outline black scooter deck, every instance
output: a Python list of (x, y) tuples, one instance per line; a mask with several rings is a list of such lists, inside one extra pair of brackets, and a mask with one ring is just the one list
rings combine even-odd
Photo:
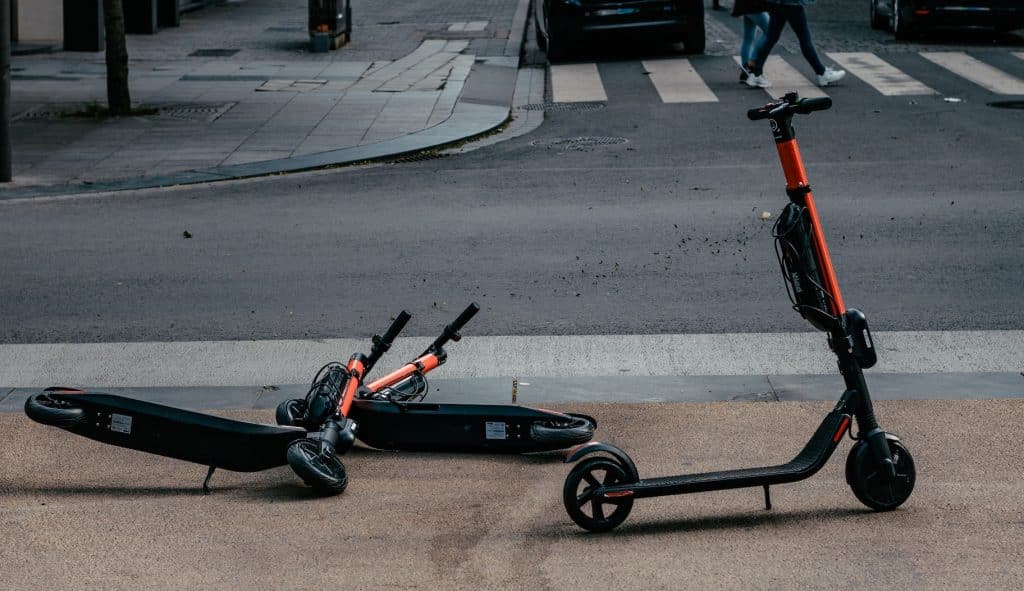
[(752, 487), (764, 487), (802, 480), (811, 476), (825, 464), (835, 449), (849, 422), (849, 416), (834, 410), (826, 417), (800, 453), (790, 461), (782, 465), (642, 479), (638, 482), (621, 484), (605, 487), (601, 492), (606, 495), (624, 491), (633, 491), (633, 497), (638, 498)]
[(356, 435), (359, 440), (370, 446), (381, 449), (416, 451), (443, 451), (497, 453), (521, 453), (558, 450), (587, 441), (592, 437), (594, 421), (584, 433), (574, 433), (576, 439), (538, 438), (532, 431), (535, 422), (556, 418), (563, 415), (516, 405), (474, 404), (399, 403), (382, 400), (360, 399), (353, 402), (350, 416), (358, 425)]
[(259, 471), (287, 464), (287, 447), (292, 441), (307, 436), (305, 429), (253, 423), (205, 414), (110, 394), (54, 391), (45, 393), (49, 398), (68, 405), (59, 411), (34, 405), (31, 397), (26, 404), (26, 413), (34, 420), (59, 427), (88, 438), (105, 443), (228, 470), (244, 472)]

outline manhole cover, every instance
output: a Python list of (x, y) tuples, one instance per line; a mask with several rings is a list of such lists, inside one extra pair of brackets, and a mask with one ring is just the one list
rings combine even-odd
[(236, 49), (216, 48), (209, 49), (198, 49), (189, 54), (189, 56), (196, 57), (229, 57), (235, 55), (240, 50)]
[(600, 109), (606, 106), (604, 102), (571, 102), (569, 103), (544, 103), (523, 105), (518, 109), (529, 111), (587, 111)]
[(560, 138), (536, 140), (530, 144), (537, 147), (551, 148), (565, 150), (587, 150), (595, 147), (622, 144), (629, 142), (626, 138), (618, 137), (575, 137), (573, 138)]
[(1013, 100), (1009, 101), (1002, 101), (986, 103), (991, 107), (1007, 109), (1024, 109), (1024, 100)]

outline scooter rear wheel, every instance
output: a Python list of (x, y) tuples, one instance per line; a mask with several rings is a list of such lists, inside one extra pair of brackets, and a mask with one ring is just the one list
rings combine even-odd
[(321, 442), (308, 438), (293, 441), (289, 446), (287, 452), (287, 461), (297, 475), (301, 477), (305, 483), (318, 492), (327, 495), (339, 494), (344, 491), (348, 484), (347, 474), (343, 464), (334, 454), (326, 456), (321, 453)]
[(275, 416), (276, 424), (284, 426), (302, 426), (302, 420), (305, 415), (306, 409), (306, 403), (304, 399), (290, 399), (282, 402), (276, 408)]
[(887, 511), (895, 509), (910, 497), (915, 483), (916, 475), (913, 458), (905, 446), (899, 441), (887, 440), (896, 470), (896, 478), (887, 484), (883, 480), (874, 457), (866, 441), (861, 440), (851, 449), (846, 466), (846, 479), (857, 499), (870, 508), (879, 511)]
[(555, 417), (549, 420), (535, 421), (530, 428), (531, 436), (535, 441), (556, 444), (560, 447), (569, 447), (586, 442), (592, 439), (596, 425), (596, 421), (590, 417), (583, 415), (567, 413), (569, 418), (565, 419)]
[[(569, 516), (581, 527), (592, 532), (607, 532), (620, 524), (628, 517), (633, 505), (633, 499), (629, 497), (611, 499), (594, 497), (593, 491), (600, 486), (607, 486), (627, 482), (629, 478), (623, 468), (615, 461), (606, 457), (591, 457), (578, 463), (567, 476), (563, 489), (563, 502)], [(605, 506), (614, 506), (610, 513), (606, 513)]]
[(77, 425), (85, 420), (85, 410), (73, 405), (65, 400), (54, 398), (45, 392), (28, 397), (25, 403), (24, 409), (28, 417), (37, 422), (48, 425), (69, 429)]

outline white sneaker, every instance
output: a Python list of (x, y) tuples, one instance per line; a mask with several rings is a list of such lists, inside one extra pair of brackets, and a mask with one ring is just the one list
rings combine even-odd
[(818, 86), (823, 87), (828, 86), (832, 83), (841, 80), (846, 75), (845, 71), (840, 69), (838, 70), (827, 67), (824, 73), (817, 77)]
[(748, 76), (745, 82), (748, 86), (756, 88), (770, 88), (772, 85), (770, 81), (763, 75), (759, 76), (754, 74), (751, 72)]

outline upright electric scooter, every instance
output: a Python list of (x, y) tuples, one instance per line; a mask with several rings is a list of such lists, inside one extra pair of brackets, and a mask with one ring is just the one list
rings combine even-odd
[(563, 488), (563, 502), (570, 517), (580, 526), (595, 533), (611, 530), (628, 518), (634, 499), (748, 487), (763, 487), (766, 510), (771, 508), (769, 487), (810, 478), (826, 463), (855, 418), (859, 431), (846, 461), (846, 480), (857, 499), (876, 511), (894, 510), (910, 497), (915, 483), (914, 460), (900, 439), (879, 428), (862, 370), (873, 366), (877, 359), (864, 313), (844, 305), (792, 126), (793, 114), (807, 114), (832, 107), (830, 97), (801, 99), (793, 92), (781, 98), (746, 113), (751, 120), (769, 119), (786, 180), (789, 201), (774, 227), (777, 254), (794, 308), (816, 328), (828, 333), (828, 344), (837, 357), (846, 388), (834, 409), (825, 418), (802, 450), (791, 462), (775, 466), (641, 479), (631, 458), (618, 447), (598, 442), (586, 443), (570, 451), (565, 462), (583, 459), (570, 471)]

